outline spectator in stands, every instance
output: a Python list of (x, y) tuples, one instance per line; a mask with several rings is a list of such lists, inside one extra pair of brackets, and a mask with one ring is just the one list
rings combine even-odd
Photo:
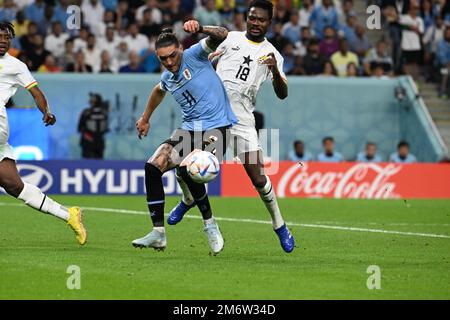
[(313, 11), (310, 18), (310, 22), (313, 27), (315, 32), (315, 36), (317, 36), (321, 40), (324, 36), (324, 31), (326, 27), (330, 27), (337, 31), (339, 25), (337, 12), (332, 1), (333, 0), (323, 0), (321, 5), (317, 6)]
[(128, 64), (129, 62), (129, 48), (126, 42), (124, 41), (120, 41), (118, 47), (115, 52), (113, 56), (116, 60), (119, 66), (119, 68)]
[(347, 19), (345, 24), (341, 25), (339, 32), (340, 37), (344, 37), (349, 43), (355, 42), (356, 35), (355, 30), (355, 28), (357, 24), (357, 20), (356, 15), (348, 15)]
[(373, 142), (367, 142), (365, 147), (365, 151), (361, 151), (357, 156), (356, 161), (361, 162), (381, 162), (381, 158), (377, 153), (377, 147), (375, 143)]
[(31, 52), (34, 48), (33, 40), (35, 35), (38, 34), (38, 27), (36, 23), (32, 22), (30, 22), (27, 29), (27, 33), (19, 38), (20, 47), (23, 52)]
[(422, 0), (421, 6), (420, 15), (423, 20), (424, 24), (424, 28), (425, 32), (434, 24), (434, 14), (432, 6), (431, 0)]
[(108, 26), (105, 32), (105, 36), (99, 39), (98, 44), (98, 48), (103, 51), (103, 50), (107, 50), (111, 55), (113, 55), (119, 44), (119, 40), (116, 36), (115, 31), (113, 26)]
[(44, 14), (43, 18), (39, 24), (38, 25), (39, 29), (39, 33), (45, 36), (51, 33), (52, 23), (58, 20), (54, 19), (54, 7), (52, 6), (47, 5), (44, 10)]
[[(83, 0), (81, 8), (84, 18), (83, 22), (88, 26), (91, 32), (96, 36), (103, 36), (100, 32), (102, 22), (104, 18), (105, 10), (100, 0)], [(103, 30), (104, 32), (104, 27)]]
[(30, 22), (29, 20), (25, 18), (24, 12), (21, 9), (19, 12), (18, 10), (15, 19), (12, 23), (14, 28), (16, 38), (13, 39), (19, 38), (24, 35), (25, 35), (28, 29), (28, 26)]
[(96, 39), (94, 35), (90, 33), (87, 39), (87, 46), (85, 50), (83, 51), (85, 58), (85, 62), (86, 64), (91, 66), (92, 70), (97, 70), (100, 64), (100, 58), (101, 52), (98, 48), (96, 44)]
[(308, 51), (303, 60), (303, 69), (306, 75), (318, 75), (323, 73), (325, 64), (327, 59), (324, 55), (320, 54), (319, 43), (317, 39), (312, 39), (309, 43), (308, 47)]
[[(128, 27), (129, 24), (135, 22), (136, 18), (135, 19), (135, 15), (129, 6), (128, 1), (124, 0), (119, 0), (118, 5), (116, 9), (116, 18), (117, 16), (116, 27), (117, 31), (124, 30)], [(157, 11), (152, 11), (152, 21), (154, 21), (155, 16), (159, 16), (158, 15)], [(143, 10), (146, 10), (144, 9), (148, 6), (145, 6)]]
[(302, 27), (301, 34), (301, 41), (296, 44), (295, 52), (294, 53), (299, 56), (304, 57), (307, 53), (309, 43), (312, 39), (311, 31), (309, 27)]
[(277, 23), (279, 22), (283, 24), (283, 25), (289, 21), (289, 17), (290, 11), (289, 11), (285, 1), (277, 1), (274, 8), (273, 18), (272, 19), (273, 23)]
[(222, 24), (221, 16), (219, 13), (216, 9), (214, 0), (205, 0), (204, 2), (204, 6), (200, 6), (196, 8), (193, 14), (195, 19), (202, 25), (215, 25), (217, 26)]
[(356, 64), (353, 62), (349, 62), (346, 69), (346, 77), (357, 77), (359, 74), (358, 68)]
[(379, 40), (374, 48), (370, 49), (365, 58), (363, 63), (364, 65), (364, 70), (366, 74), (370, 76), (375, 68), (375, 67), (382, 66), (384, 73), (391, 76), (393, 75), (393, 63), (392, 59), (387, 52), (386, 48), (386, 44), (384, 40)]
[(281, 53), (282, 56), (284, 60), (283, 68), (283, 72), (286, 74), (290, 75), (295, 74), (300, 74), (299, 68), (300, 66), (300, 61), (296, 55), (294, 55), (294, 46), (291, 42), (287, 42), (284, 47)]
[(245, 31), (246, 29), (246, 23), (244, 13), (236, 12), (234, 16), (233, 24), (230, 30), (231, 31)]
[(113, 12), (118, 5), (118, 1), (116, 0), (102, 0), (103, 8), (104, 6), (105, 10), (113, 10)]
[(86, 64), (85, 61), (85, 57), (83, 51), (77, 51), (75, 55), (75, 59), (74, 63), (69, 63), (66, 67), (65, 71), (67, 72), (82, 73), (92, 73), (92, 71), (93, 71), (91, 66)]
[(303, 0), (302, 2), (302, 6), (299, 12), (299, 18), (301, 27), (304, 27), (309, 26), (309, 23), (311, 15), (314, 9), (313, 1), (311, 0)]
[(146, 36), (146, 37), (157, 36), (161, 31), (161, 25), (157, 24), (153, 22), (152, 17), (151, 11), (150, 9), (146, 9), (143, 13), (143, 18), (140, 24), (139, 31), (139, 33)]
[(439, 96), (444, 99), (448, 99), (450, 89), (449, 86), (450, 59), (450, 58), (450, 25), (446, 27), (444, 39), (439, 42), (437, 50), (437, 63), (441, 71), (441, 78), (442, 76), (441, 84), (439, 92)]
[(217, 5), (217, 8), (220, 14), (222, 22), (222, 24), (226, 26), (230, 26), (233, 24), (235, 9), (235, 2), (230, 0), (223, 0), (221, 4), (217, 3), (220, 1), (216, 1)]
[(84, 51), (87, 47), (87, 41), (89, 36), (89, 32), (87, 28), (87, 27), (82, 26), (79, 31), (79, 37), (77, 37), (74, 41), (74, 51), (77, 52), (81, 50)]
[(25, 18), (38, 24), (40, 24), (43, 20), (44, 18), (45, 4), (43, 0), (35, 0), (35, 1), (24, 8)]
[(342, 6), (342, 12), (339, 16), (339, 22), (341, 25), (346, 23), (347, 20), (349, 16), (356, 16), (356, 12), (354, 9), (354, 5), (353, 0), (344, 0)]
[(288, 160), (298, 162), (303, 162), (312, 161), (313, 159), (312, 154), (307, 151), (304, 150), (304, 145), (303, 141), (299, 140), (295, 140), (293, 144), (293, 150), (290, 151), (288, 155)]
[(119, 70), (120, 73), (145, 73), (145, 69), (143, 67), (140, 63), (140, 58), (136, 51), (132, 50), (129, 54), (129, 64), (122, 67)]
[(324, 65), (324, 69), (320, 76), (325, 77), (333, 77), (337, 76), (337, 73), (332, 63), (330, 63), (332, 62), (327, 60)]
[(37, 71), (40, 65), (44, 63), (46, 56), (50, 54), (50, 52), (45, 49), (44, 46), (44, 42), (43, 38), (40, 34), (36, 34), (33, 38), (33, 47), (31, 51), (27, 52), (26, 53), (31, 62), (31, 66), (30, 70), (33, 71)]
[(68, 34), (64, 32), (60, 22), (55, 20), (52, 25), (52, 33), (48, 35), (45, 39), (44, 45), (46, 50), (50, 51), (55, 58), (58, 59), (64, 54), (65, 48), (65, 43), (69, 36)]
[(141, 23), (143, 18), (143, 14), (146, 9), (150, 9), (152, 14), (152, 21), (157, 24), (161, 25), (163, 21), (162, 17), (163, 18), (161, 10), (158, 8), (156, 0), (147, 0), (145, 5), (143, 5), (138, 8), (136, 12), (135, 19), (138, 23)]
[(443, 19), (440, 15), (435, 17), (435, 23), (427, 29), (425, 34), (423, 38), (424, 50), (424, 62), (426, 66), (427, 70), (427, 81), (437, 81), (438, 76), (436, 76), (435, 67), (436, 67), (434, 62), (436, 58), (438, 43), (444, 38), (445, 26)]
[[(69, 0), (59, 0), (55, 6), (53, 15), (50, 21), (48, 22), (59, 21), (63, 27), (64, 31), (64, 32), (68, 32), (67, 27), (66, 21), (67, 22), (69, 18), (68, 8), (70, 4), (71, 5)], [(49, 8), (53, 9), (53, 7), (48, 5), (46, 9)], [(46, 18), (49, 19), (48, 15)], [(46, 15), (46, 13), (43, 14)]]
[(153, 48), (149, 48), (144, 50), (140, 53), (141, 63), (146, 73), (156, 73), (160, 72), (161, 68), (161, 65), (159, 60), (154, 49)]
[(292, 10), (291, 14), (290, 15), (290, 21), (284, 24), (281, 32), (283, 36), (289, 40), (292, 44), (296, 45), (301, 39), (301, 26), (299, 22), (299, 15), (297, 11), (298, 10)]
[(145, 49), (149, 47), (148, 37), (144, 35), (139, 33), (138, 25), (135, 23), (131, 23), (128, 28), (128, 34), (125, 38), (124, 40), (125, 40), (129, 48), (136, 51), (136, 52), (140, 52)]
[(424, 24), (422, 18), (418, 14), (420, 7), (417, 0), (411, 0), (410, 6), (408, 14), (400, 16), (399, 22), (402, 27), (402, 38), (401, 43), (402, 55), (404, 63), (404, 67), (403, 72), (411, 76), (416, 79), (419, 75), (418, 68), (418, 62), (421, 61), (421, 52), (422, 48), (421, 43), (421, 37), (424, 32)]
[(410, 146), (409, 148), (409, 143), (405, 141), (400, 141), (397, 147), (397, 152), (395, 152), (390, 156), (389, 160), (390, 162), (401, 163), (412, 163), (417, 162), (417, 160), (415, 156), (409, 152)]
[(68, 65), (73, 64), (74, 64), (75, 60), (74, 43), (75, 42), (71, 39), (67, 39), (65, 42), (65, 47), (64, 52), (58, 61), (58, 64), (61, 66), (62, 70), (66, 70)]
[(0, 21), (3, 21), (12, 22), (15, 18), (18, 10), (13, 0), (4, 0), (3, 2), (3, 6), (0, 10)]
[(391, 40), (392, 58), (394, 66), (394, 70), (396, 73), (400, 70), (401, 62), (401, 46), (402, 28), (399, 22), (399, 14), (394, 3), (388, 5), (383, 8), (383, 14), (385, 17), (388, 24), (389, 35)]
[(272, 36), (268, 39), (276, 49), (280, 52), (282, 51), (284, 47), (289, 41), (286, 37), (282, 35), (282, 31), (283, 25), (279, 22), (277, 22), (273, 25), (272, 30)]
[(320, 43), (320, 50), (321, 54), (322, 54), (328, 58), (330, 58), (335, 52), (339, 50), (339, 42), (337, 38), (336, 37), (335, 29), (331, 27), (326, 27), (323, 33), (324, 35), (322, 40)]
[(347, 67), (350, 63), (354, 63), (358, 67), (359, 63), (357, 55), (352, 52), (348, 51), (348, 42), (344, 39), (339, 39), (339, 50), (331, 56), (331, 61), (333, 65), (336, 70), (339, 77), (343, 77), (347, 76)]
[(362, 62), (364, 58), (369, 49), (372, 47), (366, 35), (365, 34), (365, 30), (363, 26), (361, 25), (356, 25), (355, 28), (355, 36), (349, 44), (349, 47), (352, 52), (356, 53), (356, 54)]
[(46, 55), (44, 63), (39, 67), (37, 71), (41, 73), (58, 73), (62, 71), (62, 69), (56, 64), (55, 57), (54, 58), (52, 54)]
[(118, 70), (118, 66), (116, 61), (112, 58), (110, 52), (104, 49), (101, 53), (100, 58), (100, 62), (99, 66), (93, 70), (98, 73), (116, 73)]
[(318, 155), (317, 160), (321, 162), (339, 162), (344, 161), (344, 159), (342, 155), (338, 152), (334, 150), (335, 145), (334, 144), (334, 138), (332, 137), (325, 137), (322, 141), (322, 143), (324, 151)]

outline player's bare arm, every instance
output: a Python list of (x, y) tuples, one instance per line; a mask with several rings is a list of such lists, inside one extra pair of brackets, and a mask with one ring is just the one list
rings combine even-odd
[(277, 61), (275, 56), (274, 53), (269, 53), (263, 63), (267, 65), (271, 71), (272, 72), (273, 78), (272, 82), (274, 90), (278, 98), (283, 99), (284, 99), (288, 96), (288, 92), (287, 81), (282, 77), (277, 65)]
[(148, 134), (150, 126), (149, 121), (151, 116), (154, 111), (161, 103), (165, 96), (165, 91), (162, 90), (159, 82), (153, 89), (151, 93), (147, 103), (146, 108), (141, 116), (137, 121), (136, 126), (138, 133), (138, 139), (142, 139), (143, 135), (145, 138)]
[(218, 26), (204, 26), (200, 25), (198, 21), (192, 20), (185, 22), (184, 31), (191, 33), (202, 33), (209, 36), (207, 37), (206, 42), (209, 48), (214, 51), (226, 38), (228, 35), (228, 31), (226, 28)]
[(43, 116), (43, 122), (44, 122), (46, 126), (53, 125), (56, 123), (56, 119), (55, 115), (51, 113), (48, 104), (47, 100), (44, 95), (42, 91), (36, 86), (35, 86), (28, 90), (29, 91), (33, 97), (36, 104), (40, 111), (42, 112)]

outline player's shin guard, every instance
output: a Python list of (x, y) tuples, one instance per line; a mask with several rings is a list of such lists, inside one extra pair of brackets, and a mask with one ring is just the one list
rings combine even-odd
[(179, 184), (182, 191), (182, 200), (185, 204), (190, 205), (194, 203), (194, 199), (191, 193), (187, 184), (184, 180), (181, 175), (180, 169), (181, 168), (177, 167), (176, 172), (176, 178)]
[(152, 222), (154, 227), (164, 227), (164, 208), (165, 196), (163, 187), (162, 176), (163, 173), (156, 167), (150, 163), (146, 163), (145, 168), (145, 178), (147, 198), (147, 202), (150, 215)]
[(59, 218), (68, 222), (69, 216), (68, 209), (64, 207), (47, 196), (37, 187), (28, 183), (24, 183), (24, 187), (18, 198), (23, 201), (29, 206), (39, 211), (44, 213), (48, 213)]
[(187, 171), (186, 165), (179, 168), (179, 172), (181, 176), (186, 183), (193, 198), (202, 215), (204, 221), (211, 221), (212, 216), (212, 212), (208, 196), (206, 190), (205, 185), (194, 182), (190, 177)]
[(277, 199), (270, 180), (268, 176), (264, 176), (266, 177), (266, 184), (261, 188), (256, 188), (261, 198), (264, 202), (271, 216), (272, 220), (273, 228), (277, 229), (284, 225), (284, 221), (282, 217), (278, 206)]

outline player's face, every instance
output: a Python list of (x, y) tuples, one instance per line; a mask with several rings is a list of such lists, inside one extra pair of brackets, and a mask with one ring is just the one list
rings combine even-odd
[(182, 51), (183, 51), (181, 47), (177, 47), (176, 45), (171, 45), (169, 46), (160, 48), (157, 50), (157, 54), (159, 59), (165, 68), (169, 71), (173, 73), (176, 73), (179, 69), (181, 61)]
[(10, 47), (11, 43), (11, 37), (10, 33), (4, 30), (0, 30), (0, 56), (4, 56), (8, 51)]
[(250, 38), (255, 40), (259, 40), (263, 39), (267, 32), (271, 22), (269, 19), (268, 12), (262, 8), (252, 7), (249, 11), (247, 19), (247, 34)]

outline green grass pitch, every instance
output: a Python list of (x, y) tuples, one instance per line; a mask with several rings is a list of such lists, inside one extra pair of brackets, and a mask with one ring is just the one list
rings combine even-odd
[[(87, 245), (81, 248), (67, 225), (53, 217), (35, 212), (9, 197), (0, 195), (0, 299), (436, 299), (450, 299), (450, 201), (422, 200), (406, 201), (280, 199), (280, 206), (299, 246), (292, 254), (284, 254), (270, 225), (262, 222), (270, 220), (260, 199), (211, 198), (214, 213), (217, 218), (228, 218), (219, 222), (225, 241), (225, 249), (217, 256), (210, 255), (200, 219), (186, 218), (177, 226), (166, 226), (168, 246), (164, 253), (149, 249), (136, 249), (131, 246), (131, 241), (146, 234), (151, 228), (144, 197), (107, 196), (103, 197), (59, 196), (54, 198), (66, 205), (78, 205), (85, 207), (84, 220), (89, 235)], [(370, 275), (366, 268), (375, 264), (381, 269), (381, 289), (368, 290), (366, 282)], [(81, 290), (69, 290), (65, 284), (71, 275), (65, 271), (71, 265), (80, 266)], [(167, 197), (166, 212), (175, 205), (177, 198)], [(196, 208), (190, 212), (191, 216), (200, 217)], [(399, 235), (383, 231), (399, 231)]]

